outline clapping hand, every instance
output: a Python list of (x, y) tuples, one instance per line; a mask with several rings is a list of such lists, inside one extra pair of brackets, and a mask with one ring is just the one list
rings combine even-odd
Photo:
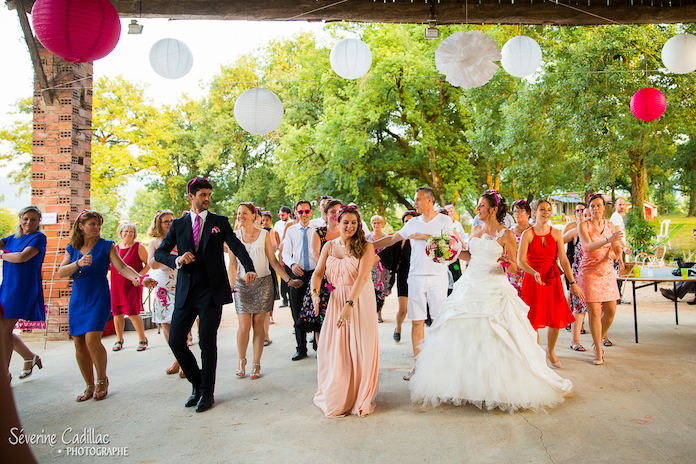
[(609, 236), (607, 238), (609, 242), (613, 242), (621, 240), (623, 236), (623, 233), (620, 231), (615, 231)]
[(89, 254), (84, 256), (77, 260), (77, 266), (80, 267), (90, 266), (93, 258), (91, 254)]

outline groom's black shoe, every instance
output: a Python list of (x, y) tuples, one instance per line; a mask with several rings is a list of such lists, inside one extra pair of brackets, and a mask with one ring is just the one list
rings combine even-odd
[(201, 397), (201, 393), (195, 386), (191, 395), (187, 400), (185, 404), (185, 407), (189, 408), (190, 407), (196, 406), (198, 404)]
[(206, 411), (212, 407), (214, 402), (214, 398), (212, 393), (206, 393), (201, 395), (200, 400), (199, 400), (195, 411), (198, 413)]
[(298, 351), (293, 355), (292, 360), (293, 361), (297, 361), (307, 357), (307, 353), (306, 352), (302, 352)]

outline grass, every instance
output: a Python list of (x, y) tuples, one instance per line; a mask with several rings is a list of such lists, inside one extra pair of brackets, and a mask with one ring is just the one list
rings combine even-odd
[(667, 219), (671, 219), (670, 230), (678, 224), (683, 224), (683, 226), (675, 235), (671, 240), (672, 248), (678, 248), (684, 251), (696, 252), (696, 241), (693, 237), (692, 229), (696, 228), (696, 217), (689, 217), (677, 214), (661, 215), (651, 222), (655, 227), (656, 233), (659, 233), (660, 225), (663, 220)]

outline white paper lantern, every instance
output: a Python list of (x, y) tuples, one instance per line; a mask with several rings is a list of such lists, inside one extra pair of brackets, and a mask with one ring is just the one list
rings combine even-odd
[(167, 38), (157, 41), (151, 48), (149, 57), (152, 68), (159, 75), (168, 79), (177, 79), (183, 77), (191, 70), (193, 63), (193, 57), (191, 51), (185, 43), (176, 39)]
[(332, 68), (336, 74), (345, 79), (356, 79), (365, 75), (370, 69), (372, 62), (372, 55), (369, 46), (361, 40), (352, 38), (347, 38), (338, 42), (332, 49), (330, 55), (330, 63)]
[(689, 34), (681, 34), (673, 37), (668, 40), (663, 47), (662, 52), (662, 60), (664, 65), (670, 72), (678, 74), (686, 74), (696, 70), (696, 36)]
[(512, 38), (503, 46), (501, 54), (502, 55), (501, 64), (507, 73), (515, 77), (525, 77), (532, 74), (538, 69), (541, 64), (542, 58), (542, 50), (538, 43), (532, 38), (525, 36), (517, 36)]
[(499, 67), (493, 62), (502, 59), (496, 42), (487, 35), (478, 31), (463, 32), (459, 31), (449, 36), (440, 44), (435, 53), (435, 62), (437, 70), (445, 75), (447, 82), (455, 86), (466, 88), (472, 88), (485, 85), (493, 76)]
[(274, 130), (279, 126), (283, 119), (284, 111), (282, 103), (276, 94), (266, 89), (260, 88), (255, 88), (246, 91), (239, 96), (234, 105), (234, 113), (237, 123), (246, 131), (256, 135), (261, 135), (266, 134)]

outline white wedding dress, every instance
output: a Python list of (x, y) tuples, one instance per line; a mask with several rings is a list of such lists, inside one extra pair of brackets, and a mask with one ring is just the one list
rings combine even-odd
[(497, 408), (512, 412), (518, 409), (538, 410), (560, 404), (572, 387), (571, 381), (560, 378), (547, 364), (545, 351), (537, 344), (537, 335), (527, 318), (528, 306), (518, 297), (516, 289), (509, 282), (498, 260), (504, 250), (497, 240), (508, 229), (504, 229), (495, 237), (488, 236), (472, 238), (469, 247), (471, 258), (469, 266), (455, 285), (452, 294), (448, 297), (423, 344), (417, 359), (415, 373), (410, 380), (411, 401), (435, 406), (442, 402), (449, 402), (458, 405), (468, 402), (489, 409)]

